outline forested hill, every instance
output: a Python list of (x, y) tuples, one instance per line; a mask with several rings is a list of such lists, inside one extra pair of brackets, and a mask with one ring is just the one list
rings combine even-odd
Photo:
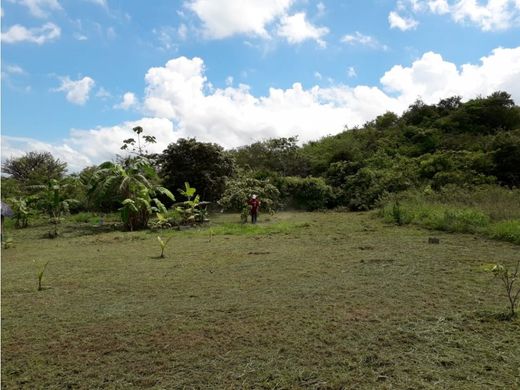
[(463, 103), (459, 97), (444, 99), (433, 105), (428, 105), (418, 100), (401, 116), (388, 112), (360, 128), (348, 129), (339, 134), (308, 143), (301, 148), (297, 147), (295, 138), (270, 140), (246, 146), (235, 151), (236, 161), (243, 166), (253, 166), (256, 171), (267, 175), (274, 172), (283, 176), (309, 176), (320, 177), (334, 189), (334, 205), (343, 205), (355, 210), (371, 208), (384, 192), (398, 192), (412, 188), (428, 186), (435, 190), (450, 184), (462, 186), (485, 184), (497, 184), (511, 187), (520, 185), (520, 109), (506, 92), (496, 92), (489, 96), (473, 99)]

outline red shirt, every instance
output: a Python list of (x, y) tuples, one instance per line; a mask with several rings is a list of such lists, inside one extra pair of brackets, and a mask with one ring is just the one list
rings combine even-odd
[(260, 203), (261, 202), (257, 199), (250, 199), (248, 202), (248, 203), (251, 207), (251, 211), (252, 213), (256, 213), (258, 210)]

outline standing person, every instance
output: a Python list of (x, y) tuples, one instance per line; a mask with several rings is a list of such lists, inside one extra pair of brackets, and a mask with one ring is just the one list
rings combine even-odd
[(247, 202), (250, 206), (250, 212), (252, 220), (252, 222), (254, 225), (257, 221), (257, 217), (260, 204), (260, 201), (258, 200), (256, 195), (252, 195), (251, 199)]

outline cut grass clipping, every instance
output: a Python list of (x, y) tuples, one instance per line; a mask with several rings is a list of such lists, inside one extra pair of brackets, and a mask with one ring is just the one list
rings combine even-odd
[[(392, 226), (370, 213), (281, 213), (261, 219), (256, 226), (240, 224), (240, 215), (217, 214), (208, 228), (160, 232), (163, 242), (173, 235), (163, 253), (167, 258), (175, 244), (175, 261), (159, 261), (158, 234), (149, 231), (125, 232), (63, 220), (60, 237), (52, 241), (43, 238), (48, 228), (47, 222), (24, 229), (10, 230), (17, 244), (2, 253), (2, 339), (1, 370), (2, 389), (34, 388), (39, 389), (142, 389), (342, 389), (483, 389), (520, 389), (520, 318), (503, 319), (507, 300), (504, 284), (482, 268), (498, 261), (512, 272), (518, 259), (518, 245), (468, 234), (437, 232), (439, 245), (427, 244), (432, 232), (413, 225)], [(36, 275), (48, 261), (52, 262), (42, 275), (42, 293), (36, 292)]]

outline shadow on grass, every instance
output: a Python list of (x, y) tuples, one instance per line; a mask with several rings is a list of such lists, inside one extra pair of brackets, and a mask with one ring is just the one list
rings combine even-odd
[(484, 311), (480, 311), (475, 313), (475, 318), (479, 320), (481, 322), (493, 322), (498, 321), (502, 322), (506, 321), (509, 322), (513, 321), (519, 317), (515, 313), (514, 317), (510, 312), (500, 312)]
[(120, 223), (108, 223), (101, 225), (95, 225), (84, 223), (77, 223), (75, 224), (69, 224), (63, 225), (59, 231), (61, 236), (66, 236), (66, 238), (75, 237), (87, 236), (119, 231), (124, 232)]

